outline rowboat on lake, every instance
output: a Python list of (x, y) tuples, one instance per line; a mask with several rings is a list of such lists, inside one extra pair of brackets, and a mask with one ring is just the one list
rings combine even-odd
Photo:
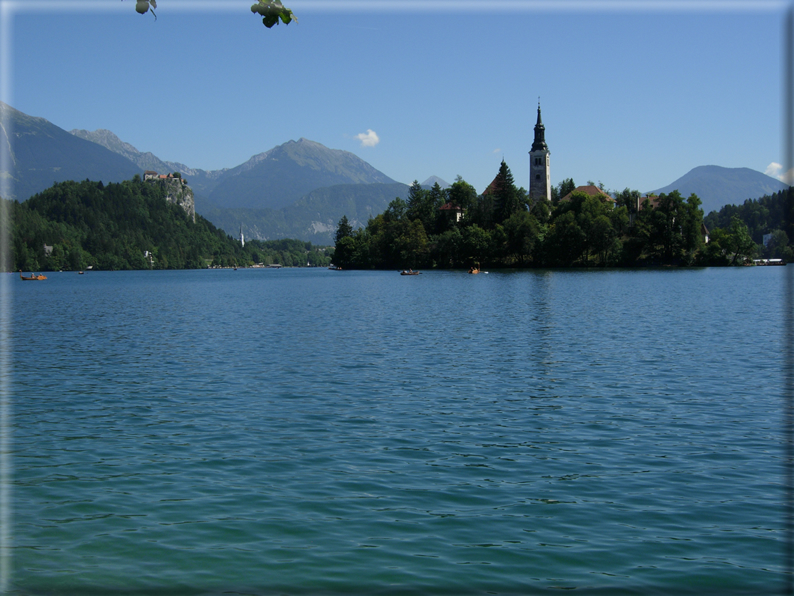
[(25, 281), (32, 280), (45, 280), (48, 278), (47, 277), (41, 274), (33, 274), (29, 277), (23, 276), (21, 272), (20, 273), (20, 279)]

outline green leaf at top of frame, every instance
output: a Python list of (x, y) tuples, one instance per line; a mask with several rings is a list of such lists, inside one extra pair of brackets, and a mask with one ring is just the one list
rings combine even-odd
[(251, 6), (251, 12), (260, 14), (263, 18), (263, 23), (266, 27), (270, 28), (278, 23), (279, 19), (284, 23), (288, 24), (293, 20), (297, 22), (297, 19), (290, 9), (286, 8), (279, 0), (259, 0)]

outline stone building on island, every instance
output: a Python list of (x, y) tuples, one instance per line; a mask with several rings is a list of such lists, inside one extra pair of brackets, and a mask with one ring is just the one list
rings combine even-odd
[(530, 163), (529, 198), (531, 203), (541, 198), (551, 202), (550, 163), (550, 152), (545, 141), (545, 127), (542, 122), (541, 117), (540, 101), (538, 104), (537, 122), (534, 128), (534, 141), (529, 153)]

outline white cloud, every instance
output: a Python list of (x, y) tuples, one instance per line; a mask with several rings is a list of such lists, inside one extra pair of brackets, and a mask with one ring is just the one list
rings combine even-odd
[(782, 165), (775, 162), (771, 162), (767, 167), (764, 173), (769, 176), (777, 177), (779, 173), (783, 167)]
[(361, 147), (373, 147), (378, 144), (380, 140), (378, 136), (372, 129), (368, 129), (366, 133), (360, 133), (354, 137), (361, 141)]
[(494, 149), (492, 153), (495, 154), (497, 154), (501, 152), (501, 149), (499, 148), (495, 148), (497, 149)]
[(787, 172), (783, 173), (783, 165), (772, 161), (767, 167), (764, 173), (769, 176), (774, 177), (783, 182), (790, 185), (794, 183), (794, 167)]

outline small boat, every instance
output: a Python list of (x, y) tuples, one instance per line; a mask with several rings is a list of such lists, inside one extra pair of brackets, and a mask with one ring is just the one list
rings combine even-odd
[(480, 270), (475, 268), (469, 268), (471, 269), (467, 272), (470, 274), (479, 274), (480, 272)]
[(45, 280), (48, 278), (47, 277), (41, 274), (33, 274), (29, 277), (23, 276), (20, 272), (20, 276), (21, 280), (26, 280), (24, 281), (33, 280)]
[(338, 266), (329, 266), (328, 268), (329, 270), (338, 271), (342, 271), (342, 267)]
[(410, 269), (408, 270), (404, 270), (399, 273), (402, 275), (418, 275), (422, 272), (416, 271), (414, 271)]
[(84, 271), (79, 271), (78, 273), (81, 275), (85, 274), (84, 273)]

